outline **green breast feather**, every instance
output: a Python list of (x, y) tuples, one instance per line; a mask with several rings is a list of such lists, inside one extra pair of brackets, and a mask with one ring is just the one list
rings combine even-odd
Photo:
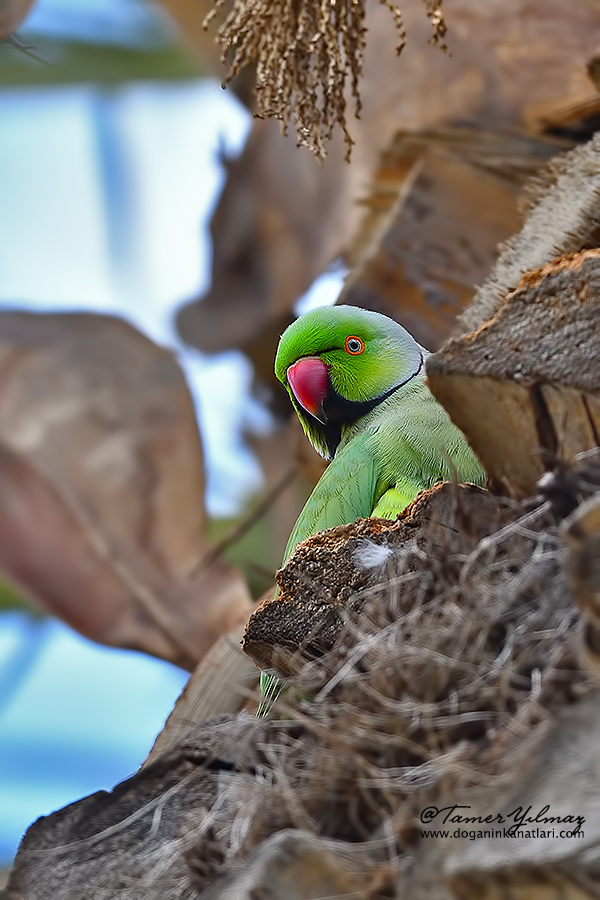
[(431, 395), (422, 377), (415, 377), (356, 424), (341, 443), (332, 461), (310, 496), (298, 519), (287, 544), (284, 559), (288, 558), (297, 544), (313, 533), (371, 515), (393, 519), (412, 501), (419, 491), (443, 480), (468, 481), (483, 484), (486, 476), (460, 431), (453, 425), (445, 411)]

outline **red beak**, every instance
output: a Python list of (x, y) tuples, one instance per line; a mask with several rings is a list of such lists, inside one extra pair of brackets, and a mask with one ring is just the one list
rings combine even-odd
[(323, 402), (328, 392), (330, 385), (328, 370), (324, 362), (318, 357), (304, 357), (288, 368), (287, 373), (288, 381), (299, 404), (315, 418), (325, 424), (327, 420), (323, 410)]

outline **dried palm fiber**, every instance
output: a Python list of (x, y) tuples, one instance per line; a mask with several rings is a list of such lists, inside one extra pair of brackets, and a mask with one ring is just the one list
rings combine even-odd
[(293, 557), (288, 564), (295, 592), (307, 595), (336, 593), (343, 606), (341, 629), (331, 651), (309, 662), (299, 653), (297, 673), (288, 681), (293, 689), (278, 702), (278, 711), (255, 725), (247, 760), (260, 758), (260, 775), (228, 786), (227, 804), (220, 803), (214, 838), (190, 849), (188, 858), (200, 863), (221, 856), (222, 871), (242, 862), (267, 836), (291, 827), (328, 839), (375, 842), (387, 833), (399, 868), (408, 866), (418, 838), (418, 813), (429, 803), (454, 795), (466, 803), (467, 791), (489, 790), (504, 794), (559, 710), (593, 694), (598, 688), (577, 662), (578, 615), (566, 584), (562, 544), (554, 500), (574, 505), (599, 490), (600, 467), (594, 459), (580, 469), (559, 471), (549, 502), (540, 497), (524, 504), (496, 498), (475, 487), (438, 486), (415, 502), (414, 520), (383, 528), (377, 520), (363, 520), (309, 538), (302, 546), (302, 572), (293, 573)]
[(578, 660), (579, 620), (565, 577), (565, 547), (561, 538), (554, 501), (568, 497), (568, 509), (600, 490), (600, 465), (594, 458), (578, 469), (558, 469), (549, 503), (541, 497), (523, 503), (497, 498), (473, 486), (440, 485), (422, 494), (394, 526), (369, 518), (313, 536), (302, 543), (277, 577), (283, 597), (312, 607), (316, 631), (320, 631), (319, 603), (339, 613), (340, 625), (331, 650), (310, 660), (322, 634), (311, 633), (308, 622), (303, 623), (304, 640), (288, 683), (294, 689), (279, 700), (273, 715), (283, 711), (317, 740), (314, 745), (301, 738), (285, 749), (269, 746), (279, 761), (270, 796), (256, 801), (247, 823), (250, 842), (278, 827), (303, 827), (298, 810), (326, 836), (347, 840), (369, 840), (380, 833), (388, 816), (399, 830), (400, 845), (413, 839), (412, 818), (434, 797), (483, 787), (504, 790), (559, 710), (592, 694), (597, 688)]
[[(321, 161), (326, 156), (325, 141), (330, 139), (336, 122), (343, 129), (349, 158), (353, 142), (346, 124), (346, 84), (349, 77), (358, 117), (361, 109), (359, 90), (366, 31), (364, 23), (366, 0), (284, 0), (274, 3), (269, 0), (234, 0), (233, 8), (216, 34), (222, 49), (222, 62), (230, 67), (225, 84), (248, 65), (256, 63), (256, 117), (277, 117), (285, 130), (289, 122), (293, 121), (299, 145), (309, 147)], [(439, 0), (422, 0), (433, 29), (432, 42), (444, 49), (446, 28)], [(398, 34), (397, 53), (401, 52), (407, 40), (401, 12), (392, 0), (380, 0), (392, 12)], [(205, 29), (227, 0), (216, 0), (215, 6), (204, 22)]]
[[(397, 524), (368, 519), (312, 536), (297, 549), (285, 568), (296, 593), (322, 595), (341, 609), (340, 630), (329, 651), (314, 659), (300, 658), (290, 690), (278, 705), (287, 717), (258, 720), (246, 714), (220, 717), (190, 730), (180, 745), (110, 793), (100, 792), (32, 825), (22, 843), (6, 900), (114, 900), (248, 897), (225, 881), (233, 871), (245, 873), (265, 841), (287, 828), (327, 849), (335, 841), (391, 882), (376, 890), (295, 893), (299, 896), (344, 896), (450, 898), (426, 853), (428, 841), (420, 835), (419, 813), (426, 805), (473, 804), (472, 813), (485, 815), (509, 794), (567, 707), (598, 696), (597, 683), (578, 662), (579, 615), (569, 592), (560, 520), (600, 492), (600, 460), (590, 455), (575, 467), (559, 465), (552, 481), (543, 485), (544, 495), (522, 502), (498, 498), (474, 486), (440, 485), (421, 495)], [(419, 894), (406, 879), (430, 876), (432, 882)]]
[(476, 289), (474, 299), (457, 319), (455, 334), (467, 334), (475, 331), (495, 316), (504, 304), (507, 294), (516, 290), (523, 275), (540, 268), (555, 259), (585, 250), (597, 248), (600, 244), (600, 134), (596, 133), (589, 142), (569, 152), (557, 156), (533, 177), (521, 202), (526, 217), (522, 230), (501, 246), (501, 253), (494, 268), (484, 283)]

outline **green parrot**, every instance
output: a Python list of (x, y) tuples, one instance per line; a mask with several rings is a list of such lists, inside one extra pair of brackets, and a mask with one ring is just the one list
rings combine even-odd
[(465, 438), (431, 394), (424, 379), (426, 351), (394, 320), (375, 312), (345, 305), (313, 309), (290, 325), (282, 335), (275, 359), (275, 374), (287, 390), (306, 435), (317, 451), (331, 462), (301, 512), (286, 546), (284, 563), (299, 542), (316, 532), (369, 516), (394, 518), (414, 499), (418, 492), (440, 481), (453, 479), (483, 484), (486, 476)]
[[(419, 491), (445, 479), (484, 484), (485, 473), (465, 438), (427, 388), (424, 363), (427, 353), (399, 323), (379, 313), (350, 306), (319, 307), (294, 321), (281, 336), (275, 360), (275, 374), (287, 390), (305, 433), (316, 450), (331, 462), (314, 489), (297, 520), (286, 547), (284, 562), (289, 558), (297, 544), (315, 532), (351, 522), (360, 517), (374, 516), (393, 519), (412, 501)], [(262, 673), (263, 711), (279, 691), (273, 675)]]

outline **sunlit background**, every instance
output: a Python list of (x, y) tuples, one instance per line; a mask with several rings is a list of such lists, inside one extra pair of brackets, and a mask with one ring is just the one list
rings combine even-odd
[[(243, 430), (266, 431), (270, 416), (250, 396), (251, 367), (239, 353), (207, 358), (179, 343), (172, 322), (178, 304), (206, 290), (210, 276), (209, 220), (224, 180), (219, 156), (239, 154), (249, 130), (249, 115), (233, 95), (213, 80), (199, 78), (162, 11), (140, 0), (39, 0), (18, 35), (44, 62), (0, 43), (0, 170), (4, 174), (0, 204), (0, 305), (4, 308), (101, 311), (121, 314), (152, 339), (174, 349), (185, 372), (201, 424), (207, 469), (207, 508), (213, 516), (232, 516), (261, 485), (260, 469), (242, 440)], [(22, 833), (35, 818), (95, 790), (109, 788), (133, 772), (143, 760), (186, 679), (186, 672), (140, 654), (95, 646), (60, 623), (15, 611), (0, 613), (0, 866), (9, 864)], [(301, 302), (301, 308), (332, 302), (340, 289), (340, 273), (325, 275)], [(58, 71), (69, 73), (59, 84)]]

